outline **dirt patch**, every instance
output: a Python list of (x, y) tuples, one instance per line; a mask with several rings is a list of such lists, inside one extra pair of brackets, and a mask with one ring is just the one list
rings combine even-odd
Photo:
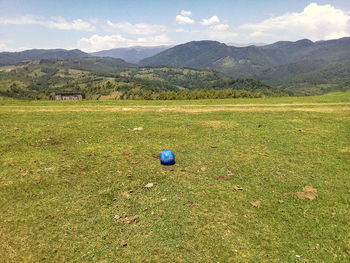
[(297, 199), (307, 199), (312, 200), (316, 199), (317, 195), (317, 189), (316, 189), (311, 186), (305, 186), (301, 192), (297, 192), (294, 194)]
[(163, 166), (162, 169), (166, 171), (173, 171), (176, 169), (174, 167), (170, 166)]
[(159, 153), (155, 153), (151, 154), (152, 157), (156, 159), (159, 159)]
[(49, 138), (45, 138), (41, 140), (42, 142), (48, 145), (54, 146), (62, 144), (61, 142), (57, 140), (53, 137), (47, 137)]
[[(14, 106), (8, 105), (1, 108), (1, 112), (109, 112), (132, 111), (143, 112), (152, 111), (161, 112), (168, 111), (193, 113), (225, 111), (250, 112), (264, 112), (297, 111), (320, 112), (339, 112), (350, 111), (350, 103), (346, 102), (340, 103), (294, 103), (286, 104), (288, 103), (274, 104), (243, 104), (199, 105), (201, 104), (193, 105), (169, 106), (167, 107), (155, 105), (133, 106), (126, 107), (109, 105), (101, 105), (97, 106), (93, 105), (78, 105), (74, 106), (70, 105), (52, 106)], [(208, 124), (217, 127), (223, 124), (215, 121)]]
[(186, 204), (188, 207), (194, 207), (198, 206), (198, 203), (194, 202), (190, 202)]
[(139, 217), (138, 215), (126, 217), (122, 217), (118, 215), (114, 215), (116, 216), (114, 217), (116, 221), (117, 220), (119, 222), (126, 223), (124, 224), (129, 224), (133, 223), (137, 221)]
[(213, 178), (216, 180), (229, 180), (232, 178), (228, 176), (217, 176)]

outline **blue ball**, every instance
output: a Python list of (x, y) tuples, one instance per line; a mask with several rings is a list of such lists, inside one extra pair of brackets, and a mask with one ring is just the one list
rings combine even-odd
[(160, 153), (160, 163), (163, 165), (171, 165), (175, 164), (175, 155), (172, 151), (168, 150), (165, 150)]

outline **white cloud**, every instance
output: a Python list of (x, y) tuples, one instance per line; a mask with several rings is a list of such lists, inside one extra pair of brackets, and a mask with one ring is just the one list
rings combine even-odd
[(326, 36), (325, 35), (325, 40), (337, 39), (345, 37), (350, 37), (350, 33), (344, 32), (334, 32), (330, 34)]
[(26, 47), (13, 47), (13, 41), (1, 40), (0, 41), (0, 52), (16, 52), (30, 49), (32, 48)]
[(55, 17), (50, 21), (45, 21), (45, 24), (41, 24), (44, 26), (46, 25), (51, 28), (63, 30), (69, 30), (88, 31), (94, 31), (95, 29), (96, 28), (89, 23), (81, 19), (77, 19), (70, 21), (66, 21), (64, 18), (60, 17)]
[(258, 37), (265, 36), (269, 36), (269, 34), (259, 31), (254, 31), (256, 32), (252, 32), (252, 33), (248, 35), (251, 37)]
[(177, 23), (180, 24), (194, 24), (195, 21), (189, 17), (181, 15), (177, 15), (176, 18)]
[(137, 24), (132, 24), (128, 22), (118, 23), (112, 23), (111, 21), (107, 21), (108, 26), (114, 30), (121, 32), (127, 33), (127, 34), (148, 35), (157, 34), (165, 32), (167, 29), (167, 27), (162, 25), (153, 25), (141, 23)]
[(170, 41), (166, 35), (160, 35), (149, 37), (145, 37), (134, 39), (127, 39), (122, 36), (117, 34), (111, 35), (105, 35), (103, 36), (95, 34), (89, 38), (82, 38), (77, 42), (77, 46), (84, 51), (89, 52), (93, 52), (102, 50), (122, 47), (141, 46), (156, 46), (160, 45), (169, 44)]
[(229, 25), (227, 24), (217, 24), (219, 25), (211, 26), (210, 28), (211, 30), (216, 31), (225, 31), (229, 29)]
[(176, 16), (176, 20), (178, 24), (194, 24), (195, 22), (192, 18), (188, 17), (192, 15), (192, 12), (190, 11), (182, 10), (179, 15)]
[(7, 46), (8, 41), (2, 40), (0, 38), (0, 48), (8, 47)]
[(0, 24), (4, 24), (23, 25), (27, 24), (27, 25), (31, 24), (43, 26), (49, 28), (57, 29), (62, 30), (68, 30), (89, 31), (93, 31), (96, 29), (92, 24), (81, 19), (75, 19), (71, 21), (68, 21), (62, 17), (51, 17), (50, 19), (46, 19), (36, 16), (28, 15), (15, 18), (10, 18), (0, 17)]
[(192, 14), (192, 12), (191, 11), (183, 10), (180, 12), (181, 15), (186, 16), (191, 16)]
[(198, 33), (201, 31), (197, 30), (189, 29), (180, 28), (177, 28), (171, 32), (182, 33)]
[(327, 39), (336, 36), (344, 36), (349, 35), (350, 29), (350, 14), (342, 10), (336, 8), (330, 5), (319, 5), (316, 3), (309, 3), (302, 12), (287, 13), (276, 17), (270, 18), (256, 24), (245, 24), (240, 27), (243, 29), (254, 31), (251, 35), (253, 37), (257, 37), (265, 35), (269, 35), (279, 40), (295, 40), (303, 38), (308, 38), (312, 40), (316, 40)]
[(10, 51), (8, 45), (7, 46), (8, 41), (4, 41), (0, 40), (0, 52), (5, 51)]
[(217, 16), (213, 16), (207, 19), (202, 19), (202, 20), (201, 24), (204, 25), (212, 25), (220, 22), (220, 20)]

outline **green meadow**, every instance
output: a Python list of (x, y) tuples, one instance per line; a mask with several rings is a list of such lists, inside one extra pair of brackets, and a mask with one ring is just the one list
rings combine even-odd
[[(0, 100), (0, 262), (205, 262), (350, 262), (350, 92), (313, 97), (296, 97), (183, 101), (90, 101), (72, 102)], [(158, 155), (164, 149), (174, 150), (176, 157), (176, 165), (169, 167), (160, 166)]]

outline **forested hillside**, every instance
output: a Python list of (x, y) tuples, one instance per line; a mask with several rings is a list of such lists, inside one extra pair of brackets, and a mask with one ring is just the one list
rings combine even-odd
[(228, 46), (222, 43), (214, 41), (195, 41), (176, 46), (152, 57), (143, 60), (139, 63), (144, 66), (162, 66), (183, 67), (204, 68), (217, 70), (225, 73), (234, 78), (255, 78), (277, 86), (291, 94), (301, 94), (312, 95), (334, 90), (342, 90), (348, 87), (350, 79), (350, 38), (343, 38), (341, 39), (315, 42), (305, 39), (294, 42), (286, 41), (277, 42), (270, 45), (260, 46), (238, 47)]
[(139, 68), (120, 59), (88, 57), (84, 58), (65, 60), (55, 60), (49, 59), (23, 63), (18, 65), (0, 67), (0, 96), (9, 98), (32, 99), (50, 99), (55, 92), (85, 92), (87, 99), (173, 99), (208, 98), (276, 96), (281, 95), (279, 91), (271, 86), (253, 79), (233, 79), (221, 73), (209, 70), (166, 68)]
[(18, 52), (0, 52), (0, 66), (17, 64), (24, 61), (33, 61), (45, 59), (68, 59), (85, 57), (89, 57), (89, 54), (77, 49), (72, 50), (56, 49), (34, 49)]

